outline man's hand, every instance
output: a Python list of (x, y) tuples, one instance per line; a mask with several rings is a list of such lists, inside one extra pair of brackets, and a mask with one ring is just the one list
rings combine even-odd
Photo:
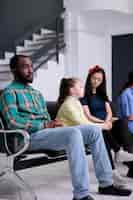
[(62, 123), (59, 119), (55, 118), (57, 119), (54, 119), (54, 126), (57, 127), (63, 127), (64, 126), (63, 121)]
[(44, 124), (44, 128), (52, 128), (59, 127), (63, 127), (64, 125), (60, 120), (56, 119), (55, 119), (51, 121), (46, 124)]

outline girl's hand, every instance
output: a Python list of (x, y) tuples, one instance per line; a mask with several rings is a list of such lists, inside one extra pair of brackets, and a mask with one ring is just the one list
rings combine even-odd
[(112, 129), (112, 122), (109, 121), (105, 121), (103, 124), (103, 130), (108, 130)]
[(120, 118), (116, 117), (112, 117), (112, 122), (114, 122), (118, 120)]

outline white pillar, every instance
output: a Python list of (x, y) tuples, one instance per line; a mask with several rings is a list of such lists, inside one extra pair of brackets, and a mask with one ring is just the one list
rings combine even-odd
[(111, 34), (106, 34), (105, 39), (105, 68), (107, 83), (107, 93), (110, 99), (112, 99), (112, 38)]
[(65, 19), (64, 25), (65, 23), (65, 40), (66, 46), (64, 62), (65, 68), (65, 76), (77, 76), (78, 72), (78, 29), (78, 17), (76, 13), (67, 12), (66, 10), (65, 18), (64, 21)]

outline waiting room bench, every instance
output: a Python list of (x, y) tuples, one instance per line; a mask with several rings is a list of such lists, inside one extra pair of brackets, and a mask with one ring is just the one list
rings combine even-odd
[[(58, 151), (51, 150), (47, 149), (46, 150), (42, 149), (29, 151), (28, 149), (20, 155), (15, 157), (14, 164), (14, 170), (19, 170), (28, 168), (38, 166), (47, 164), (59, 161), (65, 160), (66, 158), (66, 154), (64, 150)], [(54, 119), (56, 116), (57, 109), (56, 102), (47, 102), (47, 105), (48, 111), (51, 117), (51, 119)], [(16, 138), (12, 138), (14, 137), (10, 135), (7, 137), (7, 146), (8, 146), (10, 150), (14, 152), (17, 145), (16, 144)], [(4, 120), (2, 115), (1, 114), (1, 119), (4, 125), (4, 129), (6, 129)], [(1, 139), (4, 141), (5, 138)]]

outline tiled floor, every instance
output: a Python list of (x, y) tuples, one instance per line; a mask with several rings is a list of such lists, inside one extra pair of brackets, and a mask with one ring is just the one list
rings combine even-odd
[[(71, 200), (72, 198), (72, 190), (69, 172), (68, 169), (68, 165), (67, 161), (62, 161), (64, 162), (60, 162), (43, 166), (25, 170), (19, 171), (19, 174), (24, 177), (25, 181), (29, 183), (35, 191), (39, 200)], [(97, 193), (97, 187), (98, 185), (95, 177), (91, 156), (88, 157), (89, 162), (90, 182), (91, 182), (90, 189), (93, 196), (97, 200), (133, 200), (133, 194), (128, 197), (107, 196), (99, 195)], [(0, 187), (3, 192), (8, 194), (4, 196), (0, 194), (0, 200), (31, 200), (30, 197), (26, 196), (25, 197), (25, 193), (20, 193), (22, 194), (21, 196), (15, 195), (17, 193), (11, 192), (19, 189), (13, 184), (13, 179), (11, 183), (11, 181), (5, 181), (5, 183), (3, 179), (3, 182), (1, 180), (0, 185)], [(133, 191), (133, 179), (127, 178), (126, 179), (127, 183), (127, 187), (132, 189)], [(123, 176), (125, 175), (127, 171), (126, 167), (119, 166), (120, 171)], [(2, 184), (3, 183), (3, 186), (1, 186)]]

